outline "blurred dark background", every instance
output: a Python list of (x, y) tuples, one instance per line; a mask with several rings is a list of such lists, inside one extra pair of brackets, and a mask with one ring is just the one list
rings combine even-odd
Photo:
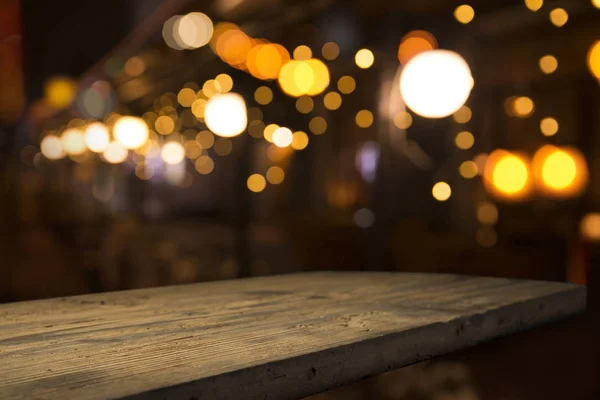
[[(108, 0), (104, 2), (5, 0), (0, 5), (0, 245), (0, 302), (9, 302), (67, 295), (313, 270), (367, 270), (439, 272), (574, 282), (590, 286), (589, 312), (585, 316), (390, 373), (314, 398), (363, 399), (600, 399), (596, 305), (600, 228), (600, 45), (600, 2), (591, 0), (468, 0), (347, 1), (325, 0)], [(468, 63), (475, 83), (465, 107), (445, 118), (428, 119), (406, 108), (397, 84), (400, 71), (416, 53), (437, 48), (455, 51)], [(299, 98), (285, 93), (285, 84), (256, 74), (250, 63), (253, 47), (281, 44), (288, 58), (303, 58), (297, 46), (308, 46), (326, 66), (329, 83), (321, 92)], [(64, 132), (84, 132), (96, 121), (115, 137), (113, 128), (121, 116), (141, 117), (151, 130), (148, 142), (119, 156), (72, 150)], [(248, 111), (248, 128), (239, 136), (224, 138), (208, 132), (203, 109), (213, 93), (230, 91), (243, 95)], [(214, 27), (210, 44), (199, 46), (186, 43), (185, 23), (171, 17), (196, 12), (206, 13)], [(270, 123), (291, 128), (295, 140), (282, 147), (265, 138)], [(552, 169), (535, 166), (543, 148), (572, 158)], [(368, 49), (375, 56), (372, 65), (355, 58), (358, 49)], [(506, 168), (509, 158), (523, 161), (526, 170)], [(573, 166), (574, 174), (567, 183), (563, 172)], [(165, 152), (167, 143), (173, 143), (174, 153)]]

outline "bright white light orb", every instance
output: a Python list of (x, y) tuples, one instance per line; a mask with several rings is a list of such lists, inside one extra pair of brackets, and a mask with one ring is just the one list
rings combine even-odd
[(431, 50), (419, 54), (411, 59), (403, 69), (400, 78), (400, 92), (407, 106), (418, 115), (428, 118), (441, 118), (451, 115), (461, 108), (468, 99), (474, 83), (469, 66), (459, 54), (448, 50)]
[(89, 125), (86, 129), (84, 135), (85, 142), (89, 150), (97, 153), (101, 153), (105, 151), (108, 146), (110, 140), (108, 130), (104, 124), (96, 122)]
[(42, 139), (40, 146), (41, 152), (47, 159), (54, 160), (62, 159), (65, 155), (62, 142), (58, 136), (54, 135), (48, 135)]
[(61, 137), (62, 145), (65, 152), (70, 155), (78, 155), (83, 154), (86, 150), (86, 146), (83, 133), (81, 130), (74, 128), (70, 128), (63, 133)]
[(128, 155), (128, 151), (121, 143), (116, 141), (111, 141), (108, 145), (106, 149), (103, 153), (103, 156), (106, 161), (112, 164), (119, 164), (123, 162), (127, 159)]
[(292, 131), (288, 128), (284, 127), (280, 127), (275, 130), (273, 134), (272, 140), (275, 145), (281, 148), (288, 147), (292, 143), (293, 139), (293, 135)]
[(147, 142), (149, 135), (148, 127), (145, 121), (140, 118), (130, 116), (126, 116), (118, 119), (113, 128), (113, 133), (116, 140), (128, 149), (135, 149), (141, 147)]
[(205, 106), (204, 115), (205, 122), (208, 128), (216, 135), (224, 137), (233, 137), (239, 135), (246, 129), (247, 123), (247, 113), (245, 101), (241, 95), (232, 92), (216, 95), (210, 98)]
[(163, 160), (166, 164), (174, 165), (180, 163), (184, 159), (185, 155), (185, 149), (180, 143), (175, 141), (172, 141), (165, 144), (162, 148), (161, 152), (161, 156)]

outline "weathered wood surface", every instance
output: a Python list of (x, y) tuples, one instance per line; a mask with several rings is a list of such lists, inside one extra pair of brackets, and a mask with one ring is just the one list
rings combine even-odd
[(586, 288), (571, 284), (446, 275), (395, 273), (308, 273), (89, 295), (0, 305), (0, 398), (47, 399), (100, 399), (125, 397), (159, 399), (295, 399), (481, 342), (577, 314), (585, 309)]

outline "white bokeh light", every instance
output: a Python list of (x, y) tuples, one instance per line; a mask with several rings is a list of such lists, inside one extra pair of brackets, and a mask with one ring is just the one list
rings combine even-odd
[(175, 141), (171, 141), (163, 145), (161, 152), (161, 156), (164, 162), (171, 165), (178, 164), (184, 159), (185, 155), (185, 149), (180, 143)]
[(428, 118), (443, 118), (456, 112), (467, 101), (474, 83), (469, 66), (459, 54), (448, 50), (431, 50), (419, 54), (411, 59), (401, 72), (400, 81), (400, 92), (407, 106), (418, 115)]
[(149, 135), (149, 130), (145, 121), (140, 118), (129, 116), (119, 118), (113, 128), (113, 133), (116, 140), (128, 149), (135, 149), (141, 147), (147, 142)]
[(275, 145), (281, 148), (287, 147), (291, 144), (293, 139), (293, 135), (292, 131), (288, 128), (284, 127), (280, 127), (275, 130), (273, 134), (272, 140)]
[(108, 146), (110, 139), (108, 130), (106, 126), (101, 123), (97, 122), (89, 125), (86, 129), (84, 134), (85, 136), (85, 142), (89, 150), (97, 153), (101, 153), (105, 151)]
[(246, 129), (247, 123), (247, 113), (245, 101), (241, 95), (232, 92), (221, 94), (211, 97), (208, 101), (205, 107), (204, 114), (205, 122), (208, 128), (216, 135), (224, 137), (233, 137), (239, 135)]

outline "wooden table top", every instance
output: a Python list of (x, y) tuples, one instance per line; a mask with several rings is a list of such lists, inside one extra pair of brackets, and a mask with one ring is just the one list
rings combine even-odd
[(78, 296), (0, 305), (0, 398), (47, 399), (106, 399), (111, 398), (194, 399), (295, 399), (485, 341), (561, 319), (583, 312), (586, 304), (586, 288), (573, 284), (434, 274), (393, 273), (319, 272), (245, 279)]

